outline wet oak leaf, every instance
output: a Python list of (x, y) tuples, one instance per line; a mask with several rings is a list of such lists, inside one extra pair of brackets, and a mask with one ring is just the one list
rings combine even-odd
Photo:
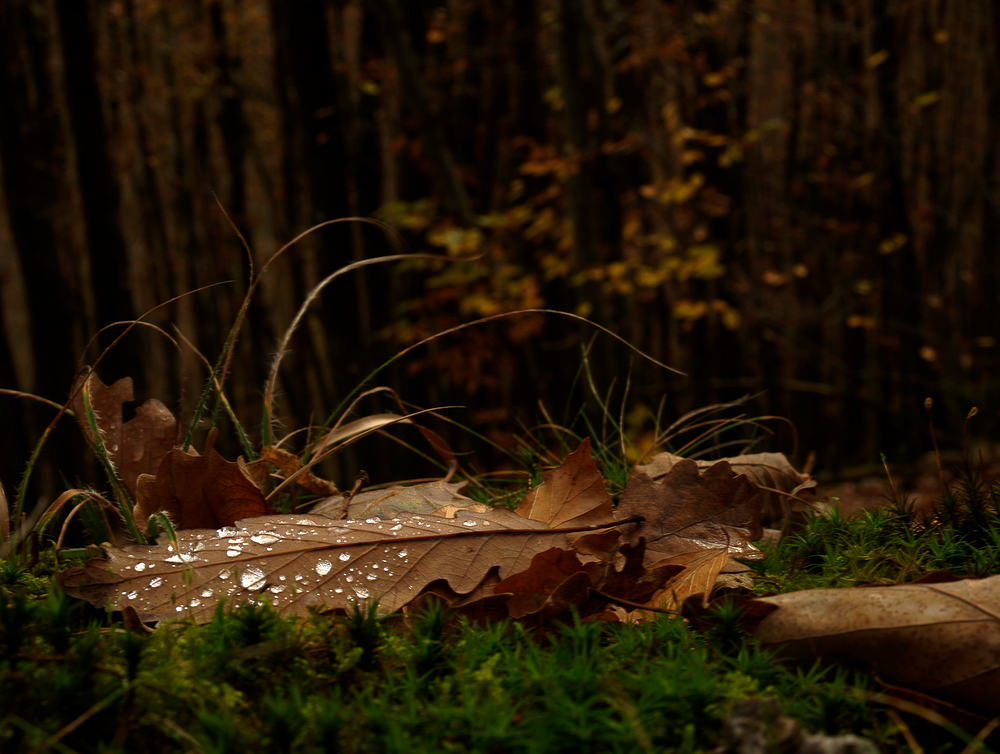
[(175, 448), (163, 457), (155, 475), (143, 474), (138, 479), (134, 515), (141, 526), (156, 512), (165, 512), (178, 529), (216, 528), (230, 526), (240, 519), (269, 514), (273, 512), (245, 464), (227, 461), (212, 447), (219, 431), (214, 429), (207, 435), (205, 455), (201, 456)]
[(820, 658), (871, 667), (883, 682), (912, 689), (944, 700), (970, 711), (990, 717), (1000, 714), (1000, 576), (946, 583), (914, 583), (902, 585), (808, 590), (752, 600), (772, 608), (754, 630), (762, 644), (779, 648), (781, 655), (809, 664)]
[(143, 622), (185, 617), (208, 622), (219, 600), (225, 598), (229, 605), (256, 604), (266, 597), (281, 614), (305, 615), (310, 607), (345, 608), (378, 598), (380, 613), (393, 612), (417, 597), (428, 584), (441, 579), (458, 594), (469, 594), (495, 569), (500, 579), (527, 568), (536, 553), (556, 547), (567, 548), (567, 534), (500, 508), (486, 514), (463, 512), (453, 519), (411, 514), (392, 520), (335, 520), (319, 515), (283, 514), (242, 520), (232, 527), (178, 531), (177, 550), (162, 537), (156, 546), (105, 547), (106, 557), (62, 573), (61, 582), (71, 594), (115, 611), (132, 604)]
[(632, 542), (645, 537), (647, 566), (686, 552), (728, 547), (729, 556), (736, 559), (759, 560), (764, 555), (751, 543), (762, 536), (763, 530), (760, 521), (761, 500), (758, 490), (742, 475), (737, 475), (724, 460), (701, 470), (694, 461), (684, 459), (674, 465), (668, 473), (655, 480), (640, 470), (635, 472), (627, 485), (615, 514), (619, 521), (638, 515), (644, 519), (641, 523), (628, 525)]
[(517, 513), (527, 518), (542, 522), (554, 528), (592, 525), (607, 522), (613, 519), (612, 500), (605, 487), (603, 478), (595, 466), (590, 451), (589, 439), (585, 439), (578, 448), (566, 458), (562, 465), (544, 474), (542, 484), (530, 491), (518, 506)]
[(88, 440), (94, 441), (85, 413), (84, 398), (81, 384), (86, 380), (90, 401), (107, 452), (118, 473), (119, 477), (131, 496), (135, 498), (138, 477), (142, 474), (153, 473), (164, 456), (171, 451), (177, 439), (177, 425), (175, 417), (159, 400), (149, 399), (138, 407), (134, 417), (123, 423), (123, 404), (134, 400), (133, 382), (128, 376), (107, 387), (93, 371), (87, 377), (79, 375), (73, 385), (71, 405), (78, 423)]

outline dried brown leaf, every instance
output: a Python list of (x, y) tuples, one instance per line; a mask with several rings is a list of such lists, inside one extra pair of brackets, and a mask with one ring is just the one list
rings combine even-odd
[(591, 457), (589, 439), (585, 439), (575, 452), (569, 455), (561, 466), (544, 474), (542, 484), (528, 493), (516, 511), (521, 515), (556, 528), (570, 526), (584, 526), (607, 522), (613, 519), (612, 501), (604, 486), (604, 482)]
[(137, 486), (137, 502), (133, 515), (142, 526), (154, 512), (166, 512), (176, 527), (183, 529), (214, 528), (233, 525), (239, 519), (267, 514), (272, 512), (258, 486), (244, 465), (226, 460), (212, 447), (219, 431), (213, 428), (206, 441), (206, 452), (204, 456), (184, 452), (178, 448), (172, 450), (162, 458), (155, 476), (147, 474), (140, 475)]
[(131, 604), (144, 622), (182, 616), (207, 621), (221, 597), (234, 605), (260, 602), (266, 596), (282, 614), (304, 614), (311, 605), (345, 609), (359, 601), (378, 599), (380, 612), (389, 613), (408, 603), (432, 582), (441, 578), (458, 594), (470, 593), (495, 568), (501, 578), (529, 567), (533, 555), (553, 547), (566, 547), (566, 533), (520, 517), (507, 509), (495, 509), (486, 514), (464, 513), (453, 519), (410, 514), (391, 521), (336, 521), (322, 516), (294, 514), (259, 517), (238, 522), (238, 526), (209, 530), (179, 530), (177, 551), (162, 538), (157, 546), (106, 547), (106, 557), (63, 573), (62, 582), (68, 591), (96, 605), (116, 610)]
[[(154, 472), (163, 456), (172, 450), (177, 438), (177, 426), (175, 417), (159, 400), (149, 399), (138, 407), (133, 418), (123, 424), (122, 405), (134, 400), (132, 378), (123, 378), (108, 387), (92, 371), (86, 379), (91, 403), (104, 444), (122, 482), (134, 499), (139, 475)], [(75, 394), (72, 401), (72, 407), (77, 420), (88, 439), (93, 440), (85, 415), (83, 393), (78, 389), (85, 378), (81, 375), (77, 377), (71, 392)]]
[(929, 694), (974, 712), (992, 717), (1000, 713), (1000, 575), (984, 579), (959, 581), (951, 583), (923, 583), (880, 587), (809, 590), (762, 598), (755, 601), (778, 607), (761, 621), (755, 632), (764, 645), (778, 645), (785, 656), (809, 663), (817, 657), (869, 666), (886, 682)]
[(687, 552), (661, 562), (656, 566), (674, 565), (683, 569), (666, 583), (651, 601), (652, 605), (659, 608), (671, 610), (679, 610), (682, 603), (691, 596), (702, 595), (704, 605), (713, 590), (722, 570), (730, 560), (727, 547), (717, 549)]
[(627, 485), (615, 515), (618, 520), (640, 515), (645, 521), (629, 526), (633, 543), (641, 536), (646, 539), (646, 565), (668, 559), (685, 552), (727, 548), (731, 557), (746, 560), (760, 560), (764, 555), (751, 543), (762, 536), (759, 493), (744, 475), (736, 475), (725, 461), (714, 464), (701, 471), (694, 461), (683, 459), (656, 481), (641, 471), (636, 472)]
[[(700, 469), (706, 469), (721, 462), (727, 462), (736, 474), (744, 474), (762, 492), (762, 519), (770, 521), (788, 517), (784, 513), (799, 513), (816, 507), (811, 498), (817, 483), (811, 475), (802, 473), (795, 469), (783, 453), (760, 453), (741, 455), (717, 461), (696, 460)], [(654, 479), (663, 478), (683, 458), (665, 451), (653, 457), (649, 463), (638, 468)]]

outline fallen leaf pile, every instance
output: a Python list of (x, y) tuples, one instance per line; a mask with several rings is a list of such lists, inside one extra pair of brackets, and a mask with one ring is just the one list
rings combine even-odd
[[(123, 380), (108, 388), (92, 375), (86, 385), (107, 451), (136, 503), (134, 513), (142, 527), (151, 515), (162, 510), (177, 524), (175, 540), (162, 533), (155, 545), (103, 546), (105, 556), (60, 574), (61, 583), (73, 595), (151, 623), (177, 617), (208, 622), (221, 600), (232, 607), (267, 601), (284, 615), (304, 615), (309, 609), (340, 610), (376, 601), (382, 614), (405, 608), (433, 596), (477, 618), (508, 617), (540, 625), (573, 612), (599, 619), (631, 622), (648, 618), (657, 610), (682, 610), (698, 621), (710, 611), (709, 597), (720, 585), (752, 587), (752, 572), (744, 562), (764, 557), (753, 543), (762, 537), (761, 506), (793, 513), (808, 505), (813, 479), (795, 470), (781, 453), (743, 456), (707, 463), (662, 454), (633, 472), (616, 508), (585, 442), (524, 498), (516, 510), (490, 508), (461, 495), (461, 484), (442, 482), (347, 495), (332, 494), (320, 500), (309, 513), (274, 514), (267, 502), (270, 468), (320, 494), (337, 492), (332, 484), (307, 475), (294, 455), (273, 449), (260, 462), (226, 461), (213, 447), (217, 432), (210, 432), (202, 455), (175, 447), (176, 421), (162, 404), (151, 401), (139, 407), (133, 420), (122, 422), (122, 403), (132, 399), (131, 381)], [(882, 682), (948, 701), (976, 714), (1000, 715), (1000, 576), (983, 580), (797, 592), (773, 597), (742, 598), (742, 607), (760, 641), (792, 659), (811, 664), (818, 658), (869, 667)], [(73, 406), (88, 438), (83, 401), (79, 396)], [(374, 421), (379, 426), (397, 420), (387, 414)]]
[[(542, 484), (527, 495), (518, 510), (443, 506), (435, 513), (396, 513), (393, 518), (337, 519), (315, 513), (256, 516), (216, 528), (180, 529), (175, 543), (162, 535), (157, 545), (105, 546), (106, 557), (63, 573), (62, 582), (71, 593), (114, 611), (130, 605), (144, 622), (184, 617), (208, 621), (221, 598), (233, 605), (259, 602), (264, 596), (283, 614), (304, 614), (311, 607), (334, 609), (376, 599), (381, 612), (395, 611), (430, 590), (460, 606), (485, 608), (518, 617), (540, 613), (547, 618), (572, 608), (591, 614), (616, 601), (649, 607), (686, 568), (672, 559), (706, 553), (750, 559), (762, 557), (751, 542), (759, 534), (758, 499), (746, 479), (719, 465), (703, 478), (693, 463), (682, 464), (658, 483), (639, 473), (616, 512), (585, 441), (563, 466), (548, 473)], [(437, 498), (455, 499), (454, 489), (437, 489)], [(172, 463), (188, 464), (192, 461), (175, 456)]]

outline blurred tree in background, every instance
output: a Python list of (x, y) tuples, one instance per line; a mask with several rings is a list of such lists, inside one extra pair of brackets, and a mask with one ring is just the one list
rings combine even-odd
[[(419, 338), (480, 316), (540, 305), (586, 315), (690, 376), (683, 378), (635, 361), (630, 405), (673, 417), (702, 405), (766, 389), (750, 410), (787, 416), (799, 426), (799, 453), (816, 450), (822, 467), (912, 455), (927, 446), (923, 398), (935, 397), (939, 421), (957, 427), (971, 404), (980, 406), (980, 432), (997, 436), (1000, 260), (995, 248), (1000, 200), (1000, 8), (991, 0), (139, 0), (0, 0), (0, 326), (0, 385), (63, 401), (79, 364), (91, 362), (122, 328), (100, 330), (192, 289), (227, 279), (234, 282), (180, 299), (147, 318), (174, 338), (177, 331), (214, 362), (247, 288), (248, 258), (220, 205), (247, 239), (258, 267), (280, 246), (314, 223), (349, 215), (377, 216), (402, 230), (413, 250), (480, 258), (452, 264), (423, 260), (366, 269), (334, 282), (297, 336), (281, 375), (281, 414), (288, 430), (322, 419), (373, 367)], [(537, 421), (537, 400), (561, 409), (592, 331), (571, 320), (532, 314), (456, 332), (410, 354), (380, 380), (421, 406), (461, 402), (473, 427), (501, 439), (521, 419)], [(397, 250), (374, 226), (351, 223), (324, 228), (301, 242), (272, 269), (257, 292), (233, 362), (229, 396), (247, 425), (256, 422), (268, 363), (283, 330), (313, 284), (348, 262)], [(138, 328), (109, 355), (99, 370), (106, 382), (131, 374), (139, 395), (192, 406), (208, 374), (195, 352), (151, 328)], [(0, 479), (11, 486), (52, 412), (39, 403), (0, 399)], [(599, 390), (629, 373), (628, 350), (601, 335), (591, 355)], [(84, 447), (67, 423), (48, 457), (52, 469), (77, 474)], [(43, 496), (59, 482), (52, 473), (38, 476)]]

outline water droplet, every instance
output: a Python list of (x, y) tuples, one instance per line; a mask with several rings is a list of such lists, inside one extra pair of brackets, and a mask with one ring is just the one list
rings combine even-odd
[(168, 545), (167, 547), (167, 551), (169, 552), (173, 552), (174, 550), (173, 546), (172, 545)]
[(184, 608), (182, 606), (178, 606), (174, 608), (176, 612), (182, 612)]
[(279, 576), (279, 581), (284, 581), (286, 580), (286, 576), (282, 575)]
[(204, 598), (210, 598), (213, 596), (214, 592), (211, 588), (207, 588), (202, 591), (201, 596)]
[(380, 519), (376, 518), (369, 518), (365, 520), (365, 523), (370, 524), (375, 524), (379, 523)]
[(258, 568), (251, 566), (241, 574), (240, 579), (241, 586), (248, 589), (255, 589), (263, 587), (263, 583), (266, 576), (264, 572)]
[(135, 600), (138, 596), (136, 591), (132, 591), (127, 594), (127, 599), (131, 600)]
[(216, 533), (217, 538), (222, 538), (235, 536), (239, 531), (233, 527), (225, 527), (217, 530)]
[(349, 553), (345, 552), (339, 555), (339, 560), (346, 562), (350, 560), (351, 556)]
[(200, 560), (197, 556), (189, 553), (181, 553), (165, 559), (165, 562), (178, 563), (188, 563)]
[(372, 581), (377, 579), (379, 577), (375, 574), (374, 573), (370, 574), (366, 574), (366, 580)]
[(149, 586), (155, 588), (160, 586), (163, 582), (163, 578), (159, 577), (154, 577), (150, 582)]
[(322, 576), (327, 574), (332, 568), (332, 564), (328, 561), (324, 559), (322, 559), (317, 562), (315, 569), (317, 573)]
[(203, 541), (198, 541), (196, 545), (191, 552), (198, 552), (205, 551), (206, 547)]
[(243, 552), (239, 549), (234, 548), (227, 550), (226, 554), (230, 557), (234, 557), (239, 556)]
[(406, 558), (408, 555), (408, 551), (405, 549), (401, 549), (403, 550), (398, 551), (397, 556), (401, 558)]
[(345, 577), (345, 581), (349, 583), (353, 582), (354, 581), (354, 577), (350, 575), (348, 575)]
[(111, 446), (111, 451), (113, 452), (117, 452), (119, 447), (117, 443), (113, 443)]
[(262, 534), (251, 536), (251, 540), (256, 543), (265, 545), (274, 543), (280, 540), (279, 538), (269, 533)]
[(142, 562), (139, 562), (134, 565), (136, 571), (142, 571), (146, 569), (146, 564)]
[(472, 527), (476, 526), (478, 522), (474, 520), (466, 520), (462, 522), (464, 526), (471, 527)]
[(303, 576), (301, 575), (296, 575), (295, 580), (297, 582), (299, 582), (303, 580)]
[(314, 522), (313, 521), (309, 519), (299, 519), (299, 520), (295, 522), (300, 525), (310, 525)]
[(286, 586), (282, 585), (274, 585), (269, 588), (271, 592), (276, 594), (285, 591)]
[(369, 597), (370, 592), (366, 589), (361, 587), (354, 587), (354, 590), (358, 597), (365, 598)]
[(201, 600), (198, 598), (194, 598), (189, 601), (189, 607), (197, 607), (201, 605)]
[(401, 524), (397, 524), (394, 526), (389, 530), (393, 532), (401, 530), (404, 526)]
[(242, 537), (233, 537), (228, 540), (228, 544), (232, 545), (243, 544), (246, 540)]
[(339, 587), (338, 587), (334, 589), (334, 590), (335, 593), (340, 594), (344, 592), (343, 588)]
[(231, 577), (232, 573), (229, 569), (223, 569), (219, 574), (219, 578), (223, 580), (227, 580)]

